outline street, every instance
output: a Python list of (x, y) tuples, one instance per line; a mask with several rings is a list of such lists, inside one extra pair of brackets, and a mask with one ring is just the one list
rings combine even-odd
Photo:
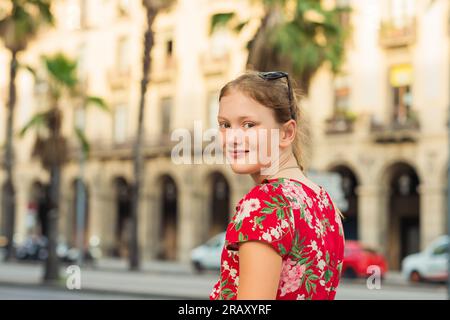
[[(118, 266), (106, 268), (105, 262), (101, 268), (94, 269), (90, 268), (81, 269), (80, 278), (80, 289), (67, 289), (63, 280), (59, 286), (41, 286), (40, 279), (42, 270), (40, 265), (12, 263), (0, 263), (0, 299), (4, 300), (15, 299), (59, 299), (70, 300), (77, 299), (94, 300), (139, 299), (208, 299), (210, 291), (218, 276), (216, 272), (208, 272), (204, 274), (195, 274), (186, 265), (167, 264), (156, 262), (147, 264), (146, 268), (139, 272), (130, 272)], [(364, 279), (356, 280), (343, 279), (337, 291), (336, 300), (441, 300), (447, 298), (446, 286), (436, 284), (424, 284), (412, 285), (407, 283), (397, 276), (392, 276), (382, 281), (379, 289), (369, 289)]]
[[(133, 294), (128, 295), (124, 294), (98, 293), (82, 290), (66, 290), (35, 287), (21, 287), (0, 285), (0, 300), (95, 300), (124, 300), (149, 299), (153, 300), (158, 299), (173, 299), (175, 298), (153, 295), (144, 296)], [(446, 299), (446, 293), (443, 288), (412, 290), (409, 288), (397, 288), (389, 287), (378, 290), (370, 290), (358, 285), (343, 284), (339, 289), (335, 300), (442, 300)], [(183, 299), (181, 297), (174, 299)]]

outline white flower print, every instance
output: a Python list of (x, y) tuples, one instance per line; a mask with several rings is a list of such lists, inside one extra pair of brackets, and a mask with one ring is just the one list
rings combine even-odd
[(318, 264), (318, 268), (321, 270), (323, 270), (326, 265), (326, 262), (322, 259), (320, 260), (319, 260)]
[(313, 228), (312, 222), (313, 218), (313, 217), (310, 211), (306, 207), (305, 209), (305, 219), (308, 225), (312, 230)]
[(262, 235), (262, 239), (263, 239), (269, 242), (272, 242), (272, 238), (270, 234), (268, 232), (264, 232)]
[(311, 243), (310, 248), (311, 246), (312, 251), (318, 251), (317, 243), (314, 239)]
[(279, 239), (280, 238), (280, 234), (276, 228), (271, 228), (270, 234), (276, 239)]
[(292, 209), (298, 209), (300, 208), (302, 203), (306, 202), (310, 208), (311, 206), (312, 208), (312, 202), (311, 200), (301, 186), (291, 181), (285, 181), (282, 186), (282, 190), (284, 195), (288, 198), (290, 199), (290, 204), (291, 202)]
[(325, 233), (325, 229), (321, 221), (316, 216), (316, 222), (315, 231), (317, 235), (318, 238), (322, 238), (323, 237)]
[(243, 201), (242, 205), (241, 203), (240, 209), (236, 216), (235, 221), (235, 223), (238, 223), (246, 218), (250, 216), (250, 213), (260, 208), (260, 201), (257, 199), (249, 199), (244, 201)]
[(323, 254), (322, 251), (318, 250), (316, 255), (316, 259), (318, 259), (318, 260), (322, 258)]
[(268, 184), (263, 184), (260, 188), (260, 190), (264, 192), (264, 193), (268, 193), (269, 192), (269, 188)]
[(305, 300), (305, 295), (303, 294), (299, 295), (301, 294), (298, 294), (296, 300)]

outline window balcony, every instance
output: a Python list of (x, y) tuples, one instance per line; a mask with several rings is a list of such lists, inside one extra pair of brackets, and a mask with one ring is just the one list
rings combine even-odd
[(200, 65), (205, 75), (212, 75), (221, 74), (227, 71), (229, 67), (231, 58), (228, 51), (220, 55), (214, 55), (211, 51), (207, 51), (200, 55)]
[(383, 21), (381, 23), (379, 34), (379, 42), (382, 47), (386, 48), (390, 48), (403, 47), (411, 45), (415, 42), (416, 36), (416, 19), (412, 17), (408, 18), (394, 19)]
[(331, 117), (325, 120), (325, 134), (329, 135), (338, 134), (346, 134), (354, 132), (354, 123), (356, 120), (356, 115), (351, 112), (338, 112)]
[(379, 143), (397, 143), (412, 142), (416, 142), (420, 133), (420, 123), (415, 113), (411, 112), (406, 119), (402, 121), (394, 120), (389, 123), (385, 124), (375, 122), (373, 116), (370, 125), (370, 131), (373, 138), (374, 142)]
[(112, 69), (108, 70), (107, 75), (109, 84), (111, 88), (111, 89), (115, 90), (126, 89), (128, 88), (131, 82), (131, 69), (129, 68), (122, 70), (114, 68), (115, 69)]
[(174, 80), (176, 76), (177, 68), (177, 62), (174, 56), (165, 56), (160, 59), (156, 59), (156, 57), (152, 57), (152, 65), (150, 73), (150, 81), (154, 83), (159, 83), (175, 81)]
[[(130, 160), (133, 158), (135, 138), (130, 137), (120, 142), (116, 142), (112, 139), (98, 139), (88, 140), (90, 145), (90, 158), (93, 158), (103, 160)], [(142, 153), (145, 158), (152, 158), (160, 156), (168, 156), (170, 157), (172, 149), (179, 141), (171, 141), (170, 134), (160, 134), (153, 136), (144, 138), (142, 146)], [(79, 160), (80, 144), (75, 139), (70, 141), (69, 154), (69, 158), (74, 161)]]

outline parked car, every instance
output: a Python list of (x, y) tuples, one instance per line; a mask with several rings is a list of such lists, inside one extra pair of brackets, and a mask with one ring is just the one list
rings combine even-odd
[(402, 276), (412, 282), (429, 281), (435, 281), (444, 282), (448, 280), (448, 256), (449, 236), (441, 236), (434, 241), (426, 248), (421, 252), (407, 256), (402, 261)]
[(225, 240), (225, 232), (222, 232), (209, 239), (206, 243), (195, 248), (191, 252), (191, 261), (194, 268), (198, 273), (204, 270), (219, 270), (221, 261), (221, 255)]
[[(48, 241), (46, 237), (42, 236), (29, 236), (19, 245), (15, 245), (15, 256), (17, 260), (36, 261), (45, 261), (48, 256)], [(79, 249), (71, 247), (63, 242), (59, 242), (56, 251), (61, 262), (70, 263), (75, 263), (78, 261)], [(86, 263), (94, 263), (101, 255), (100, 249), (95, 245), (91, 244), (84, 254), (83, 258)]]
[(0, 261), (3, 261), (6, 255), (7, 251), (6, 247), (7, 243), (7, 241), (6, 237), (2, 236), (0, 236)]
[(370, 266), (378, 266), (380, 269), (381, 277), (383, 277), (387, 271), (387, 262), (385, 257), (380, 253), (372, 249), (365, 246), (358, 241), (354, 240), (347, 240), (345, 244), (343, 265), (342, 272), (342, 276), (348, 278), (352, 278), (367, 277), (370, 273)]

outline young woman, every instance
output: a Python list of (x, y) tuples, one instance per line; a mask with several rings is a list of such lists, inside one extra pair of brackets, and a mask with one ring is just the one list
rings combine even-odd
[[(220, 92), (220, 102), (218, 118), (223, 149), (235, 173), (251, 175), (256, 184), (239, 202), (226, 231), (225, 244), (222, 252), (220, 276), (211, 293), (210, 299), (334, 299), (339, 281), (344, 249), (344, 238), (340, 212), (335, 207), (330, 197), (324, 188), (315, 184), (304, 175), (302, 163), (302, 117), (287, 72), (248, 72), (225, 85)], [(267, 152), (270, 156), (277, 154), (275, 171), (268, 174), (263, 170), (269, 164), (260, 162), (263, 146), (269, 145)], [(272, 149), (271, 134), (276, 129), (278, 133), (276, 149)], [(251, 131), (263, 132), (256, 141), (251, 141)], [(245, 135), (233, 134), (240, 131)], [(270, 150), (278, 151), (272, 154)]]

